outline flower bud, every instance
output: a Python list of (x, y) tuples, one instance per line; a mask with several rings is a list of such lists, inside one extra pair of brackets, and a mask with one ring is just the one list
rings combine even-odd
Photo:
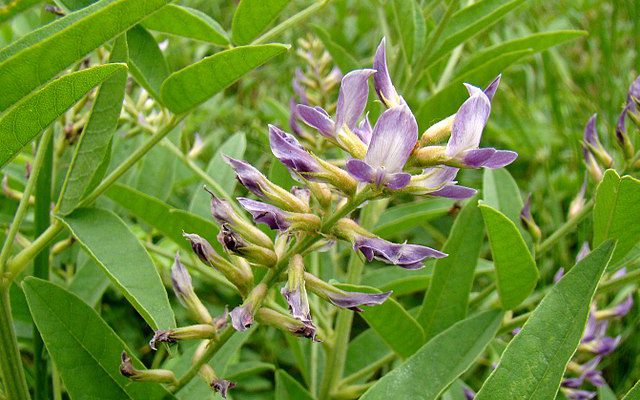
[(451, 133), (452, 126), (455, 119), (456, 114), (454, 114), (446, 118), (429, 127), (422, 135), (420, 139), (420, 146), (423, 147), (436, 144), (448, 138)]
[(267, 292), (267, 284), (261, 283), (254, 288), (249, 294), (242, 305), (233, 309), (230, 314), (233, 328), (239, 331), (246, 331), (253, 323), (253, 317), (257, 311), (261, 306), (263, 300)]
[(427, 146), (425, 147), (421, 147), (414, 151), (411, 158), (409, 162), (413, 161), (417, 166), (424, 167), (428, 167), (440, 165), (445, 164), (452, 161), (450, 157), (446, 155), (445, 151), (446, 147), (444, 146)]
[(171, 272), (172, 281), (174, 293), (182, 305), (189, 310), (194, 317), (200, 322), (206, 324), (211, 322), (212, 318), (208, 311), (194, 292), (190, 275), (179, 259), (179, 253), (177, 253), (175, 257)]
[(358, 306), (373, 306), (381, 304), (392, 294), (392, 291), (381, 293), (348, 292), (340, 289), (324, 281), (309, 273), (305, 273), (305, 282), (308, 289), (316, 295), (338, 307), (350, 309), (357, 312), (364, 311)]
[(269, 248), (264, 247), (250, 243), (237, 233), (232, 230), (228, 225), (222, 225), (220, 231), (217, 236), (218, 241), (222, 244), (225, 249), (230, 252), (241, 256), (253, 263), (269, 267), (273, 266), (277, 261), (277, 257), (274, 251)]
[(629, 110), (629, 106), (625, 106), (618, 119), (615, 130), (616, 134), (616, 139), (618, 144), (623, 151), (626, 160), (630, 160), (633, 159), (635, 151), (632, 143), (626, 131), (626, 117)]
[(204, 364), (201, 368), (199, 372), (202, 377), (209, 383), (210, 387), (217, 393), (219, 393), (221, 397), (225, 399), (227, 398), (228, 390), (236, 387), (235, 383), (230, 381), (218, 378), (213, 369), (210, 365)]
[(530, 208), (531, 204), (531, 194), (529, 194), (522, 209), (520, 213), (520, 220), (523, 226), (531, 235), (536, 242), (540, 240), (541, 236), (541, 231), (532, 216)]
[(256, 317), (260, 323), (272, 326), (286, 332), (289, 332), (297, 336), (308, 338), (316, 342), (322, 342), (317, 336), (316, 327), (310, 322), (304, 322), (267, 307), (263, 307), (257, 312)]
[(585, 195), (587, 184), (587, 177), (585, 176), (583, 183), (579, 192), (576, 196), (571, 202), (569, 208), (568, 214), (568, 218), (572, 218), (578, 214), (585, 206)]
[(210, 324), (197, 324), (199, 325), (194, 325), (166, 330), (158, 330), (154, 332), (154, 335), (149, 344), (153, 350), (157, 350), (156, 345), (158, 343), (174, 343), (181, 340), (187, 340), (210, 339), (215, 338), (217, 334), (217, 330), (216, 327)]
[(164, 369), (157, 369), (139, 370), (134, 367), (131, 359), (127, 353), (124, 350), (121, 355), (120, 373), (124, 376), (135, 381), (150, 382), (174, 384), (177, 382), (175, 375), (172, 371)]
[(300, 255), (296, 254), (290, 260), (288, 268), (288, 279), (286, 285), (281, 289), (281, 293), (285, 298), (289, 306), (289, 310), (293, 317), (306, 325), (314, 326), (311, 319), (310, 308), (307, 293), (305, 288), (303, 259)]

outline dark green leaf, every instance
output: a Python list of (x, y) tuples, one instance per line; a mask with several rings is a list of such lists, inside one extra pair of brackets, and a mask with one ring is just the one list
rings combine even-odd
[(66, 75), (50, 83), (36, 92), (24, 98), (0, 115), (0, 167), (5, 165), (9, 161), (25, 146), (29, 143), (43, 130), (70, 107), (83, 97), (89, 90), (109, 78), (126, 70), (126, 66), (122, 64), (107, 64), (86, 69)]
[(68, 291), (76, 295), (91, 307), (95, 307), (98, 303), (109, 285), (110, 281), (108, 277), (100, 268), (93, 259), (87, 259), (84, 263), (79, 266), (71, 281), (68, 286)]
[(517, 183), (506, 169), (502, 168), (498, 169), (492, 169), (486, 168), (483, 173), (483, 199), (484, 203), (501, 212), (513, 222), (517, 225), (520, 223), (520, 213), (524, 205), (520, 193)]
[(170, 75), (162, 85), (161, 94), (164, 104), (176, 113), (182, 113), (196, 106), (205, 101), (215, 94), (229, 86), (245, 74), (262, 65), (272, 58), (286, 51), (290, 47), (282, 44), (266, 44), (266, 45), (238, 47), (217, 53), (191, 65)]
[(577, 264), (555, 285), (538, 306), (520, 331), (511, 341), (504, 352), (498, 366), (489, 377), (477, 395), (475, 400), (487, 400), (535, 399), (546, 400), (555, 398), (566, 367), (581, 339), (595, 290), (615, 247), (613, 241), (608, 241), (599, 247)]
[(415, 202), (407, 203), (392, 207), (384, 211), (380, 217), (374, 230), (374, 233), (379, 236), (386, 237), (392, 234), (398, 234), (437, 218), (447, 214), (454, 203), (452, 200), (443, 198), (433, 198), (435, 199), (422, 200)]
[(136, 26), (127, 32), (127, 39), (129, 50), (129, 66), (131, 73), (139, 84), (145, 88), (155, 99), (160, 100), (160, 89), (163, 82), (169, 75), (169, 70), (168, 65), (154, 37), (146, 30), (140, 26)]
[(611, 262), (614, 263), (626, 255), (640, 240), (640, 226), (636, 223), (640, 218), (640, 181), (630, 176), (624, 176), (620, 178), (615, 170), (607, 170), (597, 189), (595, 206), (593, 211), (594, 221), (594, 247), (608, 239), (616, 239), (618, 242)]
[(496, 283), (502, 306), (506, 310), (512, 309), (519, 305), (533, 291), (539, 277), (539, 273), (535, 262), (515, 224), (499, 211), (485, 204), (481, 204), (480, 207), (489, 238), (496, 272)]
[(279, 400), (313, 400), (313, 396), (311, 396), (301, 384), (283, 370), (278, 369), (276, 372), (275, 380), (276, 378), (275, 398)]
[(145, 194), (160, 200), (165, 201), (171, 194), (173, 187), (178, 159), (168, 148), (160, 146), (156, 146), (149, 151), (140, 162), (137, 173), (135, 188)]
[(81, 208), (66, 216), (60, 218), (82, 246), (106, 273), (114, 284), (153, 329), (166, 329), (175, 327), (174, 315), (169, 303), (166, 291), (154, 264), (144, 248), (122, 220), (110, 211), (94, 208)]
[(387, 291), (392, 290), (396, 297), (406, 294), (420, 291), (424, 291), (428, 288), (432, 273), (432, 261), (425, 268), (418, 270), (407, 270), (393, 266), (378, 268), (367, 273), (362, 280), (363, 285), (374, 287), (382, 291)]
[(72, 399), (151, 399), (174, 398), (159, 384), (138, 382), (134, 384), (119, 373), (120, 353), (125, 349), (131, 356), (136, 368), (143, 368), (140, 362), (133, 357), (126, 345), (93, 309), (76, 296), (56, 285), (40, 279), (29, 277), (22, 284), (32, 315), (47, 348), (64, 382), (65, 387)]
[(346, 376), (356, 373), (378, 360), (393, 353), (386, 344), (373, 329), (367, 329), (356, 337), (349, 343), (344, 371)]
[(147, 29), (174, 35), (212, 43), (217, 45), (224, 46), (229, 43), (226, 32), (217, 22), (206, 14), (198, 10), (183, 6), (169, 4), (143, 21), (142, 25)]
[(470, 292), (472, 287), (475, 269), (484, 237), (484, 228), (480, 211), (477, 206), (477, 198), (468, 202), (456, 219), (452, 229), (442, 251), (448, 254), (447, 258), (437, 259), (429, 288), (424, 298), (422, 307), (417, 319), (424, 329), (426, 341), (466, 317)]
[(483, 351), (495, 335), (500, 325), (503, 315), (501, 311), (489, 311), (466, 319), (455, 324), (432, 339), (419, 349), (417, 353), (412, 356), (401, 365), (385, 375), (362, 396), (361, 400), (414, 399), (421, 399), (428, 400), (435, 399), (472, 364)]
[(246, 45), (256, 38), (268, 27), (276, 20), (278, 16), (288, 4), (290, 0), (241, 0), (234, 15), (232, 23), (232, 37), (235, 44), (242, 45)]

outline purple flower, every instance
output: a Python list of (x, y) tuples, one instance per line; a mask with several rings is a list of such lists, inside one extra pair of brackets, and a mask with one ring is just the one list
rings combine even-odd
[(584, 131), (583, 144), (583, 156), (588, 167), (593, 168), (599, 168), (597, 163), (593, 156), (604, 163), (605, 165), (610, 166), (613, 162), (611, 157), (602, 145), (599, 140), (596, 124), (597, 114), (593, 114), (588, 121)]
[(330, 284), (325, 282), (310, 273), (304, 273), (307, 288), (320, 297), (330, 302), (335, 306), (352, 310), (358, 312), (364, 311), (358, 306), (373, 306), (381, 304), (393, 293), (391, 291), (380, 293), (349, 292), (340, 289)]
[(613, 317), (615, 317), (620, 318), (624, 316), (630, 311), (632, 306), (633, 306), (633, 298), (630, 294), (620, 303), (616, 305), (613, 309), (612, 313)]
[(293, 317), (304, 323), (311, 323), (311, 316), (307, 293), (305, 288), (303, 259), (300, 255), (296, 255), (291, 258), (288, 269), (288, 280), (286, 285), (281, 289), (281, 293), (285, 298), (288, 304), (291, 313)]
[(425, 246), (410, 244), (396, 244), (377, 237), (372, 237), (358, 236), (354, 244), (354, 249), (360, 251), (369, 262), (375, 259), (390, 264), (396, 265), (403, 268), (412, 270), (424, 267), (423, 261), (428, 258), (442, 258), (447, 256), (447, 254)]
[(424, 169), (422, 175), (413, 176), (407, 188), (408, 191), (415, 194), (426, 194), (431, 196), (451, 198), (451, 199), (460, 200), (470, 198), (478, 192), (474, 189), (456, 185), (455, 178), (459, 169), (453, 167), (444, 166)]
[(590, 250), (589, 244), (588, 242), (584, 242), (579, 251), (576, 257), (576, 263), (580, 261), (586, 257), (589, 254)]
[(216, 392), (220, 394), (222, 398), (226, 399), (227, 398), (228, 390), (236, 387), (235, 383), (227, 380), (221, 379), (215, 379), (210, 382), (210, 387)]
[(598, 394), (595, 392), (588, 391), (584, 390), (568, 389), (563, 389), (562, 391), (569, 400), (590, 400), (594, 398)]
[(403, 98), (399, 96), (391, 80), (387, 66), (386, 55), (386, 42), (384, 37), (376, 50), (373, 63), (373, 67), (376, 71), (374, 75), (374, 86), (378, 96), (384, 105), (388, 108), (392, 108), (399, 105), (406, 104)]
[(471, 400), (475, 399), (475, 397), (476, 393), (474, 391), (467, 387), (464, 387), (463, 389), (463, 393), (465, 397), (466, 400)]
[(215, 251), (211, 245), (207, 240), (196, 234), (183, 233), (183, 236), (188, 240), (191, 245), (192, 249), (201, 261), (205, 263), (211, 263), (216, 256)]
[(244, 161), (239, 160), (223, 155), (225, 162), (233, 168), (240, 183), (257, 196), (261, 197), (265, 197), (264, 188), (267, 184), (267, 178), (257, 169), (248, 163)]
[(171, 276), (173, 289), (176, 296), (183, 305), (187, 304), (191, 298), (195, 296), (191, 278), (189, 273), (180, 261), (180, 258), (177, 252), (174, 259), (174, 263), (171, 269)]
[(367, 113), (362, 121), (358, 125), (354, 130), (354, 132), (362, 142), (368, 146), (370, 143), (373, 129), (370, 123), (368, 113)]
[(304, 149), (296, 139), (273, 125), (269, 125), (269, 136), (270, 144), (273, 154), (277, 158), (288, 168), (296, 172), (307, 179), (313, 178), (313, 174), (321, 172), (322, 168), (316, 159)]
[(385, 187), (394, 190), (400, 189), (408, 185), (411, 178), (410, 174), (401, 172), (417, 141), (418, 133), (418, 127), (414, 116), (405, 104), (385, 111), (380, 117), (374, 126), (370, 143), (364, 160), (352, 159), (346, 165), (348, 172), (359, 181)]
[(352, 71), (345, 75), (342, 80), (337, 103), (335, 120), (334, 121), (322, 107), (312, 107), (302, 104), (298, 105), (296, 109), (302, 120), (308, 125), (314, 128), (325, 137), (336, 139), (339, 132), (345, 126), (352, 131), (356, 130), (358, 120), (365, 109), (368, 97), (368, 78), (376, 71), (369, 69), (362, 69)]
[[(479, 148), (482, 133), (491, 111), (491, 102), (489, 96), (481, 89), (465, 83), (470, 96), (461, 106), (456, 114), (452, 127), (451, 136), (447, 144), (445, 151), (446, 156), (457, 160), (466, 167), (477, 168), (481, 167), (498, 168), (508, 165), (516, 159), (517, 153), (511, 151), (499, 150), (492, 148)], [(500, 79), (496, 79), (488, 87), (490, 95), (494, 93)]]
[(248, 305), (244, 305), (234, 308), (230, 313), (231, 321), (234, 329), (241, 332), (246, 331), (253, 323), (253, 317), (251, 309)]
[(291, 225), (287, 220), (287, 213), (275, 206), (265, 203), (242, 197), (238, 197), (237, 199), (241, 206), (251, 214), (255, 222), (265, 224), (272, 229), (285, 230)]

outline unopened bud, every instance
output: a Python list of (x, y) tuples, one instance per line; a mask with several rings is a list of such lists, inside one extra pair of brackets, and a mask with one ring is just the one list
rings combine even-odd
[(174, 343), (178, 341), (185, 340), (211, 339), (216, 337), (217, 333), (217, 330), (215, 326), (208, 324), (197, 324), (199, 325), (194, 325), (166, 330), (156, 330), (153, 337), (149, 343), (150, 347), (154, 350), (156, 350), (156, 343)]
[(309, 182), (308, 186), (313, 196), (318, 202), (322, 207), (326, 207), (330, 206), (333, 198), (332, 193), (328, 185), (323, 183), (315, 182)]
[(236, 387), (236, 384), (230, 381), (218, 378), (213, 369), (210, 365), (204, 364), (201, 368), (199, 372), (202, 377), (208, 382), (210, 386), (215, 392), (219, 393), (222, 398), (226, 399), (229, 389), (232, 389)]
[(187, 270), (180, 261), (178, 252), (177, 252), (171, 271), (172, 282), (175, 295), (183, 306), (189, 310), (198, 321), (207, 324), (211, 322), (212, 318), (208, 311), (194, 292), (190, 275)]
[(135, 381), (150, 382), (176, 384), (177, 380), (174, 373), (172, 371), (164, 369), (157, 369), (141, 370), (134, 368), (132, 361), (128, 354), (124, 350), (121, 355), (120, 373), (124, 376)]
[(381, 304), (392, 294), (392, 291), (381, 293), (347, 292), (336, 287), (328, 283), (309, 273), (305, 273), (305, 283), (307, 288), (314, 294), (338, 307), (345, 308), (358, 312), (362, 312), (361, 306), (373, 306)]
[(267, 307), (262, 307), (257, 313), (256, 317), (261, 324), (272, 326), (283, 331), (291, 333), (297, 336), (308, 338), (316, 342), (321, 342), (320, 338), (318, 337), (316, 327), (310, 322), (305, 322)]
[(541, 236), (541, 230), (535, 222), (531, 213), (530, 206), (531, 208), (531, 195), (530, 193), (525, 202), (520, 214), (520, 220), (524, 228), (530, 233), (532, 237), (536, 242), (540, 240)]
[(568, 213), (568, 217), (571, 218), (575, 217), (585, 206), (585, 195), (587, 184), (587, 177), (585, 176), (583, 183), (579, 192), (576, 197), (572, 200), (570, 204)]
[(349, 218), (340, 218), (334, 225), (331, 231), (332, 234), (339, 238), (347, 241), (352, 242), (359, 236), (373, 236), (373, 235), (360, 226), (357, 222)]
[(429, 127), (422, 135), (420, 139), (420, 146), (423, 147), (431, 145), (436, 144), (448, 138), (451, 133), (452, 127), (455, 119), (456, 113), (446, 118)]
[(241, 256), (253, 263), (269, 267), (273, 266), (277, 261), (276, 253), (271, 249), (250, 243), (237, 233), (233, 231), (228, 225), (222, 225), (220, 231), (217, 236), (218, 241), (222, 244), (225, 249), (230, 252)]
[(419, 148), (413, 152), (411, 161), (418, 166), (423, 167), (427, 167), (439, 165), (446, 164), (451, 161), (450, 157), (446, 155), (445, 151), (446, 147), (444, 146), (428, 146)]
[(233, 328), (239, 331), (246, 331), (253, 323), (253, 318), (258, 309), (260, 308), (268, 289), (266, 284), (262, 283), (255, 287), (249, 294), (242, 305), (233, 309), (230, 314)]

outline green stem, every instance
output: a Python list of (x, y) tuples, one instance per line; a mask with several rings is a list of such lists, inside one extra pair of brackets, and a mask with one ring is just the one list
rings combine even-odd
[[(36, 238), (42, 233), (47, 230), (51, 223), (50, 213), (51, 207), (51, 191), (53, 164), (53, 143), (44, 137), (40, 142), (38, 152), (42, 151), (45, 155), (42, 167), (36, 172), (37, 176), (34, 210), (34, 235)], [(33, 341), (34, 363), (34, 398), (37, 400), (45, 400), (49, 398), (49, 390), (46, 351), (42, 338), (35, 324), (33, 324)], [(45, 280), (49, 280), (49, 248), (45, 247), (41, 252), (36, 255), (33, 262), (34, 267), (33, 276)], [(54, 131), (50, 127), (49, 131)]]
[(550, 250), (555, 243), (566, 235), (573, 231), (576, 226), (587, 216), (594, 206), (594, 201), (592, 198), (583, 206), (581, 210), (569, 219), (537, 247), (536, 258), (540, 258), (540, 255)]
[(5, 392), (8, 398), (14, 400), (28, 400), (30, 397), (26, 381), (19, 351), (12, 318), (9, 291), (9, 285), (2, 285), (0, 288), (0, 370)]
[(312, 15), (328, 5), (331, 0), (321, 0), (292, 16), (254, 40), (251, 44), (254, 45), (266, 43), (310, 17)]
[(28, 246), (7, 262), (7, 270), (10, 278), (17, 276), (39, 252), (49, 244), (63, 230), (64, 226), (60, 221), (56, 220), (35, 240)]
[(347, 386), (359, 380), (367, 377), (373, 373), (386, 364), (394, 360), (396, 356), (392, 351), (390, 353), (376, 361), (368, 365), (362, 369), (346, 377), (339, 383), (339, 387)]

